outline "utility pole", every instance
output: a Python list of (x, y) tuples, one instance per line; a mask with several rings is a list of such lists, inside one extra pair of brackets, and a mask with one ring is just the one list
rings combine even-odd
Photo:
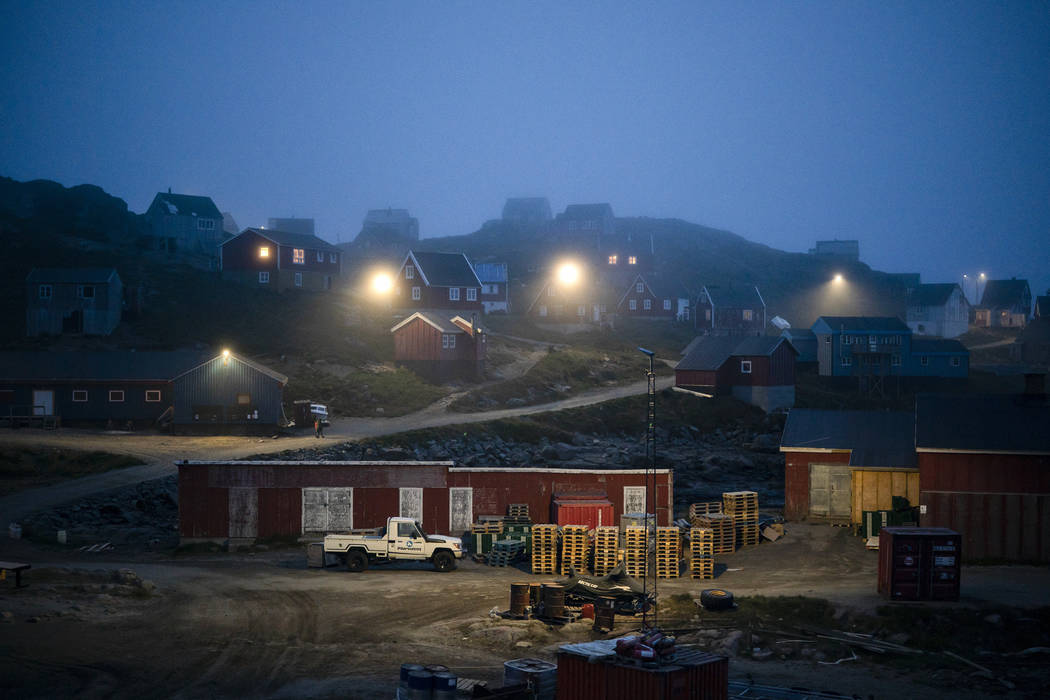
[[(656, 494), (655, 471), (655, 419), (656, 377), (654, 367), (654, 352), (641, 347), (636, 348), (649, 357), (647, 403), (646, 461), (645, 476), (645, 494), (646, 552), (645, 556), (646, 566), (643, 582), (643, 595), (647, 606), (649, 598), (650, 581), (654, 601), (657, 593), (657, 579), (655, 573), (655, 563), (650, 555), (649, 547), (655, 540), (656, 517), (655, 498)], [(649, 624), (649, 608), (643, 609), (643, 629), (657, 626), (657, 611), (654, 604), (652, 615), (652, 625)]]

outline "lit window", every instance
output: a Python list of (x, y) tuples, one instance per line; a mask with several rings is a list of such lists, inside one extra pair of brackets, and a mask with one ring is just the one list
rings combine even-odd
[(87, 390), (73, 390), (72, 395), (72, 402), (87, 402), (88, 398), (88, 394)]
[(53, 290), (52, 285), (39, 285), (39, 298), (44, 299), (48, 299), (52, 298)]
[(639, 282), (635, 284), (636, 293), (643, 293), (644, 291), (644, 283), (640, 282)]
[(145, 402), (161, 402), (161, 390), (145, 390)]
[(637, 264), (637, 260), (636, 256), (629, 256), (628, 260), (628, 264), (631, 265), (635, 265)]
[(412, 288), (412, 293), (411, 295), (413, 300), (421, 300), (421, 288), (417, 286)]
[(125, 399), (123, 390), (109, 390), (108, 395), (110, 402), (123, 402)]
[(742, 312), (742, 317), (744, 321), (749, 321), (753, 320), (753, 311), (750, 309), (744, 309)]
[(466, 296), (468, 301), (477, 301), (477, 288), (467, 288), (466, 292)]
[(629, 300), (629, 309), (632, 311), (637, 310), (637, 300), (633, 298)]
[(77, 294), (78, 298), (90, 299), (95, 297), (95, 287), (91, 285), (79, 285), (77, 288)]
[(268, 246), (261, 246), (259, 249), (259, 258), (269, 258), (270, 254), (270, 250)]
[(405, 279), (414, 279), (414, 271), (415, 271), (413, 266), (410, 265), (405, 267)]
[(460, 298), (460, 290), (457, 286), (457, 288), (449, 288), (449, 301), (458, 301)]
[(302, 281), (302, 273), (297, 271), (294, 275), (294, 286), (298, 287), (302, 287), (303, 282)]
[(752, 370), (752, 362), (748, 360), (742, 360), (740, 368), (742, 374), (751, 374)]
[(671, 301), (670, 299), (664, 299), (663, 302), (663, 308), (666, 312), (667, 311), (671, 310), (672, 306)]
[(647, 298), (646, 297), (643, 301), (643, 309), (646, 310), (651, 310), (651, 299)]
[(316, 251), (317, 262), (324, 262), (324, 252), (322, 251)]
[(544, 317), (548, 316), (547, 315), (547, 306), (542, 304), (539, 308), (539, 316)]
[(260, 284), (269, 284), (269, 271), (260, 271), (259, 274), (259, 280), (258, 280)]
[(251, 403), (250, 394), (246, 393), (237, 393), (237, 405), (248, 405)]
[(616, 255), (612, 255), (608, 256), (608, 264), (611, 265), (616, 265), (618, 261), (618, 256)]
[(293, 264), (305, 264), (305, 249), (294, 248), (293, 251)]

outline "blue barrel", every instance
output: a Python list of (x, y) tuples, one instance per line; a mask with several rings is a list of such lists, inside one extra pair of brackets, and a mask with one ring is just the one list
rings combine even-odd
[(408, 682), (410, 673), (414, 671), (421, 671), (425, 669), (421, 664), (407, 663), (403, 663), (400, 668), (399, 685), (399, 694), (402, 698), (407, 697), (409, 686)]
[(457, 676), (449, 671), (433, 673), (433, 683), (432, 700), (456, 700), (457, 694)]
[(433, 680), (433, 674), (425, 670), (419, 670), (409, 672), (408, 685), (408, 692), (407, 696), (408, 700), (432, 700)]

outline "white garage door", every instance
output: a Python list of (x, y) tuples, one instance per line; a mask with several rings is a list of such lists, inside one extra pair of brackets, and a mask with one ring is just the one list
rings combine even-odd
[(303, 532), (337, 532), (350, 530), (353, 526), (352, 514), (353, 510), (352, 488), (304, 488), (302, 492), (303, 496)]

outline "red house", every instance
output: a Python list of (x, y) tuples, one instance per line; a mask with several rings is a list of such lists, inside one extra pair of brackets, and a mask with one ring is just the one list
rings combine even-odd
[(221, 271), (223, 278), (258, 287), (278, 291), (290, 289), (302, 289), (314, 291), (325, 291), (330, 289), (341, 273), (341, 253), (340, 249), (312, 235), (285, 232), (267, 229), (248, 228), (219, 246)]
[(763, 335), (766, 321), (766, 306), (758, 288), (752, 284), (742, 286), (704, 286), (695, 305), (695, 324), (698, 331), (706, 334), (719, 335)]
[(482, 285), (466, 256), (460, 253), (420, 252), (410, 250), (403, 261), (394, 284), (395, 307), (406, 309), (437, 309), (469, 313), (473, 312), (482, 313), (483, 307), (479, 295)]
[(735, 336), (700, 336), (691, 343), (685, 356), (675, 368), (676, 388), (708, 396), (730, 395), (768, 411), (793, 406), (795, 397), (795, 377), (794, 368), (797, 352), (785, 338), (778, 336), (739, 337)]
[[(483, 467), (457, 468), (450, 462), (200, 461), (178, 461), (179, 532), (183, 542), (240, 540), (289, 535), (315, 537), (319, 534), (382, 526), (390, 516), (410, 517), (420, 522), (426, 532), (462, 534), (482, 515), (505, 515), (510, 503), (526, 503), (535, 522), (555, 522), (555, 499), (571, 499), (573, 494), (602, 494), (612, 507), (612, 523), (618, 523), (621, 514), (644, 512), (646, 472), (640, 469), (575, 469)], [(651, 494), (658, 525), (669, 525), (673, 519), (673, 472), (660, 468), (654, 473), (655, 493)]]
[(395, 363), (413, 370), (418, 374), (434, 379), (441, 379), (453, 376), (479, 377), (483, 374), (487, 341), (486, 336), (473, 318), (469, 321), (457, 315), (450, 319), (432, 312), (416, 312), (391, 328), (395, 346)]

